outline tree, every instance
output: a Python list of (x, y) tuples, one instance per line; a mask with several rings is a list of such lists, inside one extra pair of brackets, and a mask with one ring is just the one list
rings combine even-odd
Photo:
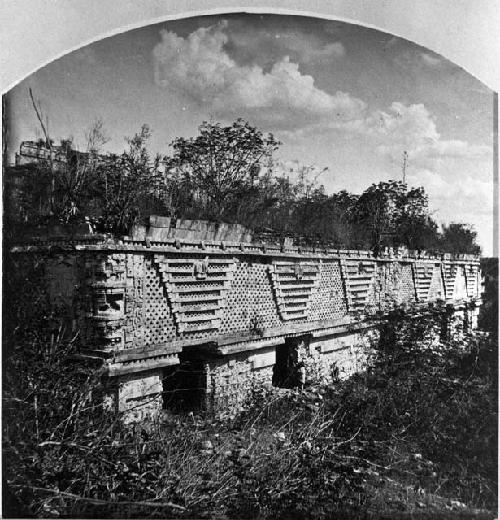
[(48, 116), (43, 111), (41, 101), (36, 99), (30, 86), (29, 91), (30, 99), (37, 118), (44, 136), (45, 145), (49, 151), (49, 154), (47, 164), (49, 169), (51, 181), (50, 194), (50, 204), (51, 212), (54, 212), (55, 198), (55, 168), (54, 161), (53, 140), (50, 135), (49, 128), (49, 123)]
[(402, 206), (396, 217), (395, 224), (395, 237), (394, 241), (395, 245), (404, 245), (410, 249), (434, 249), (438, 247), (438, 238), (437, 225), (429, 214), (428, 203), (428, 197), (423, 187), (409, 189), (400, 200)]
[(96, 171), (99, 177), (99, 204), (102, 214), (100, 225), (102, 231), (110, 232), (118, 234), (126, 234), (141, 215), (141, 207), (145, 198), (153, 197), (160, 192), (162, 177), (160, 170), (160, 157), (151, 158), (146, 146), (151, 134), (148, 125), (143, 125), (140, 132), (132, 138), (127, 139), (129, 147), (119, 156), (110, 156), (98, 164)]
[(368, 236), (369, 247), (375, 251), (378, 251), (382, 245), (388, 241), (393, 242), (389, 237), (394, 237), (396, 225), (404, 206), (406, 191), (406, 185), (399, 181), (391, 181), (385, 182), (381, 182), (377, 184), (372, 184), (360, 197), (357, 202), (356, 217), (359, 222), (365, 225)]
[[(106, 134), (101, 120), (97, 119), (86, 132), (86, 149), (82, 151), (75, 150), (72, 137), (67, 137), (60, 140), (60, 144), (56, 146), (49, 130), (49, 117), (44, 111), (40, 100), (35, 99), (33, 89), (29, 88), (29, 96), (43, 135), (36, 143), (38, 148), (48, 153), (41, 154), (37, 161), (29, 167), (23, 166), (23, 170), (33, 170), (34, 174), (30, 175), (25, 175), (22, 181), (22, 204), (27, 223), (39, 223), (45, 220), (66, 224), (77, 221), (89, 210), (88, 205), (96, 194), (96, 168), (99, 161), (102, 148), (109, 139)], [(48, 199), (48, 212), (44, 207)]]
[(439, 249), (439, 236), (436, 223), (429, 215), (419, 215), (413, 216), (403, 215), (398, 224), (396, 232), (395, 241), (396, 245), (404, 245), (411, 250), (432, 250)]
[(437, 247), (438, 243), (437, 225), (430, 216), (428, 206), (428, 197), (423, 187), (407, 189), (406, 184), (399, 181), (389, 181), (371, 185), (359, 198), (354, 213), (354, 220), (365, 228), (366, 245), (377, 252), (382, 246), (398, 246), (403, 245), (411, 249), (432, 249)]
[(174, 152), (172, 157), (166, 159), (168, 175), (180, 177), (185, 185), (190, 186), (193, 194), (199, 205), (204, 206), (206, 217), (217, 220), (229, 217), (238, 206), (241, 197), (250, 191), (258, 178), (264, 159), (269, 158), (280, 144), (270, 133), (266, 136), (243, 120), (239, 119), (230, 126), (223, 127), (218, 123), (203, 122), (199, 128), (199, 135), (193, 139), (177, 138), (171, 144)]
[(480, 254), (480, 247), (476, 242), (477, 234), (473, 229), (471, 225), (460, 223), (451, 223), (447, 226), (444, 224), (441, 236), (440, 243), (441, 248), (446, 251), (452, 253), (457, 253)]
[(86, 149), (84, 153), (74, 150), (72, 138), (62, 139), (60, 147), (66, 158), (66, 163), (55, 171), (55, 184), (56, 194), (54, 206), (55, 216), (65, 224), (81, 218), (83, 212), (89, 209), (88, 206), (91, 201), (99, 192), (97, 170), (100, 160), (100, 155), (103, 147), (109, 139), (105, 132), (102, 120), (96, 119), (86, 132)]

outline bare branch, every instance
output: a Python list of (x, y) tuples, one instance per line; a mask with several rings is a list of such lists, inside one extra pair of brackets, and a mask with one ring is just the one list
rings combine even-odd
[[(38, 120), (45, 138), (46, 144), (50, 151), (52, 151), (52, 143), (48, 129), (48, 116), (45, 115), (43, 113), (40, 100), (35, 100), (32, 89), (33, 88), (29, 87), (29, 92), (30, 98)], [(45, 116), (45, 123), (44, 120), (44, 116)]]

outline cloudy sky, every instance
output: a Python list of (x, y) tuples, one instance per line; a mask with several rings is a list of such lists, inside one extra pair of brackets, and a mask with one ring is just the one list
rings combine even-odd
[(48, 116), (52, 135), (56, 138), (73, 136), (77, 145), (84, 146), (84, 132), (97, 117), (102, 119), (111, 138), (107, 149), (118, 152), (124, 148), (124, 136), (131, 136), (146, 122), (153, 129), (152, 151), (169, 152), (168, 144), (177, 136), (196, 136), (198, 124), (207, 119), (228, 123), (241, 116), (265, 132), (272, 132), (283, 142), (278, 155), (283, 161), (329, 168), (320, 178), (328, 192), (343, 189), (359, 193), (375, 181), (401, 178), (403, 150), (408, 152), (407, 180), (410, 185), (424, 186), (430, 197), (430, 205), (436, 221), (473, 223), (486, 256), (492, 253), (492, 93), (482, 83), (440, 56), (404, 40), (380, 32), (339, 22), (288, 16), (242, 14), (191, 18), (142, 28), (97, 42), (57, 60), (20, 83), (8, 94), (9, 142), (11, 155), (23, 140), (34, 139), (40, 135), (27, 90), (31, 86)]

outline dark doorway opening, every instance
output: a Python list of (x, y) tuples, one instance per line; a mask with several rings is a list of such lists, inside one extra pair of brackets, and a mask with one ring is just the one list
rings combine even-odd
[(296, 338), (286, 338), (285, 343), (276, 347), (276, 362), (273, 368), (273, 374), (272, 383), (274, 387), (289, 388), (297, 387), (300, 383), (300, 368), (298, 360), (297, 342)]
[(195, 361), (185, 361), (178, 365), (166, 367), (163, 374), (163, 408), (176, 413), (194, 411), (201, 411), (205, 408), (206, 402), (207, 376), (202, 363)]

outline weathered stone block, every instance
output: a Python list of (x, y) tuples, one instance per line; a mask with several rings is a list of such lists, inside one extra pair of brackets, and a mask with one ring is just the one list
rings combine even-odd
[(162, 395), (163, 387), (161, 370), (152, 370), (135, 374), (131, 374), (121, 377), (117, 392), (118, 411), (124, 412), (125, 422), (131, 422), (156, 416), (162, 408)]

